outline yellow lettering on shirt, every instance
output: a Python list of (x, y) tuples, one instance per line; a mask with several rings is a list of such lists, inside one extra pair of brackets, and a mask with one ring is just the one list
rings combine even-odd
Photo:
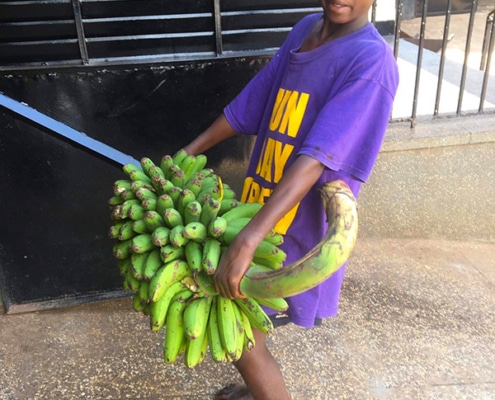
[(271, 117), (269, 127), (273, 131), (277, 131), (282, 134), (287, 134), (291, 137), (296, 137), (300, 127), (309, 99), (309, 93), (300, 93), (296, 91), (291, 91), (280, 88), (276, 98)]
[[(287, 162), (294, 150), (294, 145), (282, 142), (273, 137), (268, 137), (263, 144), (256, 167), (256, 175), (260, 176), (266, 182), (268, 187), (263, 186), (251, 177), (245, 179), (241, 197), (241, 201), (250, 203), (255, 202), (264, 204), (271, 194), (273, 190), (273, 184), (278, 183), (282, 179), (284, 170)], [(272, 132), (276, 132), (294, 138), (297, 136), (304, 116), (309, 99), (309, 93), (301, 93), (280, 88), (278, 92), (272, 112), (269, 124), (269, 128)], [(276, 225), (274, 229), (281, 234), (286, 234), (295, 217), (300, 204), (298, 202)]]

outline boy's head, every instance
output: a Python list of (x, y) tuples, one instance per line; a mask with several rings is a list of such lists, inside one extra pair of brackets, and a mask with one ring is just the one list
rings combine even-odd
[(369, 11), (373, 3), (373, 0), (319, 0), (323, 8), (325, 16), (325, 19), (334, 24), (343, 25), (349, 25), (353, 27), (359, 28), (365, 25), (368, 21)]

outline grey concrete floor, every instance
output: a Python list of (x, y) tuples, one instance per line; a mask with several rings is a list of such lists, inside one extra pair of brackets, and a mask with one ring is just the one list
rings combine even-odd
[[(322, 327), (308, 330), (291, 325), (280, 328), (269, 338), (271, 350), (280, 363), (294, 399), (415, 399), (495, 399), (495, 243), (404, 239), (377, 239), (361, 238), (351, 258), (343, 290), (339, 316), (324, 322)], [(180, 361), (173, 365), (165, 365), (162, 360), (162, 335), (150, 332), (146, 316), (132, 311), (130, 299), (126, 298), (54, 310), (12, 315), (0, 314), (0, 400), (37, 399), (210, 399), (216, 390), (230, 382), (240, 382), (233, 366), (215, 364), (209, 357), (195, 369), (188, 369)]]

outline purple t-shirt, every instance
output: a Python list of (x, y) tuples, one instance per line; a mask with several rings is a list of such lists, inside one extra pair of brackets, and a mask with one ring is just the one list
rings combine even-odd
[[(397, 65), (390, 48), (372, 24), (307, 52), (297, 52), (304, 39), (323, 14), (313, 14), (302, 19), (292, 30), (279, 50), (266, 67), (258, 73), (242, 91), (224, 110), (226, 118), (239, 134), (257, 135), (241, 197), (242, 201), (265, 203), (286, 169), (302, 154), (315, 158), (326, 167), (318, 182), (303, 199), (277, 224), (276, 229), (285, 235), (284, 249), (288, 255), (287, 263), (298, 260), (320, 241), (326, 231), (326, 217), (318, 190), (324, 182), (341, 179), (347, 182), (357, 198), (361, 183), (368, 179), (384, 137), (398, 83)], [(337, 313), (338, 300), (344, 268), (318, 287), (289, 299), (289, 315), (294, 323), (304, 326), (313, 326), (314, 319), (332, 316)]]

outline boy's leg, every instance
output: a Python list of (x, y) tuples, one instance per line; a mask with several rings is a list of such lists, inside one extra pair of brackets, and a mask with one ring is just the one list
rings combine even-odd
[(254, 348), (248, 352), (244, 352), (240, 360), (234, 363), (244, 380), (250, 394), (239, 392), (233, 393), (230, 397), (226, 392), (224, 397), (217, 396), (218, 399), (241, 399), (268, 400), (290, 400), (291, 398), (285, 385), (279, 365), (273, 357), (266, 346), (266, 341), (265, 334), (257, 330), (253, 330), (256, 343)]

